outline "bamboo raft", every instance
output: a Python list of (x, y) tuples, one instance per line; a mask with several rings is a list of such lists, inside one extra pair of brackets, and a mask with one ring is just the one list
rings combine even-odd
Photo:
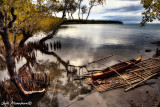
[(134, 88), (144, 82), (151, 78), (159, 73), (160, 69), (160, 57), (155, 57), (157, 58), (152, 58), (145, 60), (142, 61), (133, 67), (127, 70), (121, 74), (121, 76), (118, 75), (116, 76), (104, 79), (93, 80), (90, 78), (88, 78), (86, 79), (88, 83), (90, 83), (97, 91), (101, 92), (114, 89), (117, 88), (118, 88), (126, 86), (128, 87), (124, 90), (127, 91), (128, 91), (133, 88)]

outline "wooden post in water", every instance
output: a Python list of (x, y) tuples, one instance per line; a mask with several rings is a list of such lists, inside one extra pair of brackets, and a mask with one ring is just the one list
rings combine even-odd
[(45, 83), (47, 83), (47, 74), (45, 72)]
[(48, 82), (50, 86), (50, 76), (49, 78), (49, 81)]
[(35, 79), (37, 82), (37, 78), (38, 78), (36, 73), (35, 75)]
[(43, 75), (43, 80), (42, 78), (43, 85), (45, 81), (44, 82), (45, 78), (44, 73)]
[(40, 75), (40, 82), (42, 82), (42, 75)]
[(37, 81), (39, 81), (39, 74), (37, 74)]

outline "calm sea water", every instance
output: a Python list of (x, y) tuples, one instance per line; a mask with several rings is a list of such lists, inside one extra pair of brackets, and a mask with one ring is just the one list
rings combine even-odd
[[(155, 53), (157, 46), (150, 43), (155, 41), (160, 40), (160, 25), (148, 25), (141, 28), (139, 24), (125, 25), (96, 24), (91, 25), (87, 24), (77, 24), (75, 25), (63, 25), (61, 29), (59, 29), (58, 33), (53, 38), (46, 41), (46, 44), (54, 43), (54, 41), (60, 41), (62, 46), (61, 50), (49, 50), (54, 52), (62, 59), (69, 62), (70, 64), (77, 65), (83, 65), (88, 63), (110, 55), (114, 54), (114, 56), (102, 61), (99, 63), (95, 63), (88, 66), (88, 69), (101, 69), (121, 61), (134, 58), (143, 57), (143, 60), (152, 57)], [(33, 61), (29, 61), (32, 59), (22, 58), (16, 62), (16, 67), (17, 71), (21, 68), (26, 64), (26, 70), (28, 66), (33, 70), (38, 71), (42, 71), (50, 74), (54, 78), (52, 81), (53, 84), (51, 85), (43, 98), (36, 104), (40, 107), (56, 106), (63, 107), (76, 100), (78, 96), (84, 95), (84, 93), (80, 91), (82, 88), (83, 84), (76, 81), (72, 81), (67, 76), (66, 72), (61, 71), (57, 72), (54, 66), (54, 62), (56, 62), (56, 58), (54, 56), (43, 54), (39, 51), (36, 52), (36, 57)], [(2, 69), (4, 70), (0, 70), (0, 75), (2, 81), (4, 77), (9, 77), (6, 69)], [(38, 40), (46, 35), (44, 34), (40, 33), (35, 36), (29, 39), (32, 40)], [(145, 52), (145, 50), (151, 50), (151, 52)], [(33, 62), (37, 62), (34, 65)]]
[[(106, 24), (78, 24), (74, 25), (64, 25), (62, 29), (60, 29), (55, 37), (47, 41), (48, 42), (52, 42), (58, 40), (60, 40), (62, 44), (62, 49), (55, 52), (58, 54), (65, 60), (69, 60), (71, 64), (77, 65), (81, 65), (86, 64), (89, 62), (114, 54), (115, 56), (104, 61), (102, 62), (107, 66), (111, 65), (115, 63), (119, 60), (122, 61), (122, 60), (136, 58), (142, 56), (144, 60), (145, 59), (152, 57), (155, 53), (157, 47), (156, 45), (150, 43), (155, 41), (160, 40), (160, 25), (148, 25), (144, 27), (140, 27), (140, 24), (126, 24), (122, 25)], [(99, 67), (100, 65), (95, 64), (91, 66), (94, 68)], [(151, 50), (151, 52), (145, 52), (145, 50)]]

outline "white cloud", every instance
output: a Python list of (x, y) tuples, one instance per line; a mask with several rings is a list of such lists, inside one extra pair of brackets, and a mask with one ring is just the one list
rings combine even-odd
[[(101, 19), (106, 20), (104, 19), (108, 20), (107, 19), (113, 20), (109, 18), (111, 18), (111, 16), (116, 18), (112, 18), (115, 19), (119, 17), (130, 17), (132, 16), (141, 18), (142, 17), (141, 13), (145, 10), (141, 9), (138, 10), (136, 7), (137, 6), (139, 8), (143, 6), (140, 4), (140, 0), (107, 0), (106, 3), (106, 4), (93, 7), (90, 14), (89, 19)], [(88, 0), (84, 0), (82, 3), (83, 6), (84, 4), (88, 6), (89, 8), (89, 4)], [(73, 15), (75, 19), (78, 18), (78, 9)], [(62, 15), (62, 13), (58, 13), (58, 16), (61, 17)], [(131, 12), (132, 8), (128, 8), (131, 7), (129, 6), (134, 7), (133, 10), (133, 12), (132, 10)], [(123, 11), (117, 11), (119, 10), (117, 9), (122, 9), (124, 10)], [(87, 14), (86, 15), (85, 13), (84, 18), (86, 18)], [(124, 11), (125, 10), (123, 9), (127, 9), (126, 10)], [(130, 11), (129, 10), (127, 10), (128, 9), (130, 9)], [(126, 21), (124, 20), (123, 20), (124, 22)], [(128, 7), (127, 8), (126, 8), (124, 7)], [(108, 19), (107, 17), (108, 15)], [(134, 18), (133, 20), (135, 20)]]

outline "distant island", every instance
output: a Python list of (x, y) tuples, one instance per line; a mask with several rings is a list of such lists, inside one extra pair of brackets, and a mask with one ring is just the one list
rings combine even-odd
[(103, 20), (66, 20), (62, 22), (64, 23), (62, 24), (123, 24), (123, 22), (119, 21)]

